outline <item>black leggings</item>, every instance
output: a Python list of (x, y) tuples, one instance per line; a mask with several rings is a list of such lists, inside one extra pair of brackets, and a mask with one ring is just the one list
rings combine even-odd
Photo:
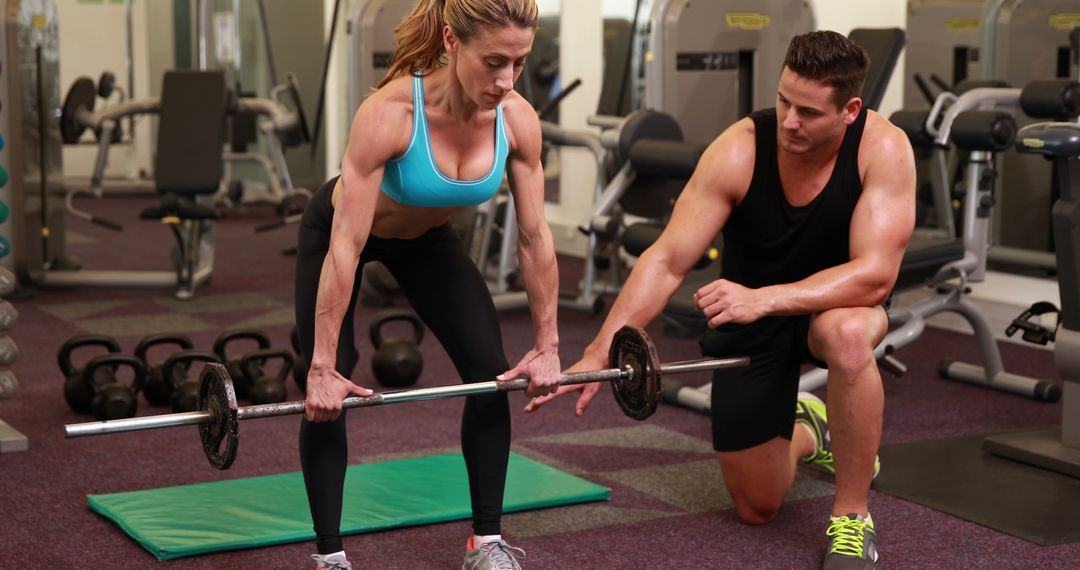
[[(360, 258), (350, 303), (342, 323), (337, 351), (336, 370), (349, 379), (359, 357), (354, 340), (355, 307), (363, 264), (375, 260), (383, 262), (396, 279), (415, 311), (442, 344), (464, 381), (490, 380), (510, 368), (504, 355), (499, 323), (488, 288), (456, 232), (448, 224), (432, 229), (415, 239), (386, 239), (370, 236)], [(465, 400), (461, 429), (461, 443), (470, 485), (474, 533), (482, 535), (499, 534), (510, 441), (510, 415), (506, 393), (469, 396)], [(319, 552), (325, 554), (341, 550), (340, 526), (343, 485), (347, 462), (346, 411), (336, 421), (321, 423), (302, 421), (300, 432), (300, 456)], [(310, 363), (313, 349), (315, 305), (321, 269), (328, 249), (334, 209), (330, 201), (336, 177), (317, 191), (303, 214), (299, 229), (295, 295), (296, 319), (303, 356)]]

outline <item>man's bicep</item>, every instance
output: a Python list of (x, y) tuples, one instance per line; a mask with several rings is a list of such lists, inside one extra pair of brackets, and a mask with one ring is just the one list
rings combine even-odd
[(685, 273), (698, 261), (711, 245), (729, 217), (732, 209), (731, 193), (722, 177), (717, 175), (718, 165), (711, 164), (696, 171), (677, 200), (670, 221), (656, 244), (671, 261), (671, 268), (680, 273)]
[(851, 230), (851, 252), (853, 257), (868, 256), (881, 257), (898, 268), (914, 228), (915, 218), (915, 177), (913, 159), (909, 152), (894, 156), (876, 165), (876, 169), (869, 172), (859, 202), (856, 207)]

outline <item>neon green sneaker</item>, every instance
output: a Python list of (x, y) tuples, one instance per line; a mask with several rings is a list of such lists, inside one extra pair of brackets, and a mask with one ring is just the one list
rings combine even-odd
[[(819, 398), (808, 392), (800, 392), (797, 401), (795, 421), (803, 423), (809, 427), (814, 436), (816, 444), (815, 453), (801, 460), (805, 463), (811, 463), (822, 467), (830, 473), (835, 474), (835, 470), (828, 426), (826, 404)], [(874, 477), (880, 472), (880, 459), (875, 456)]]
[(830, 542), (829, 550), (825, 558), (823, 570), (874, 570), (878, 555), (876, 544), (877, 535), (872, 518), (868, 515), (864, 518), (856, 514), (849, 514), (844, 516), (832, 518), (826, 532)]

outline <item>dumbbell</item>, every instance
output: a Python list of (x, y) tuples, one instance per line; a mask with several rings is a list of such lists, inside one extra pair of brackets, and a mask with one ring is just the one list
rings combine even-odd
[(5, 369), (0, 371), (0, 400), (6, 399), (13, 396), (19, 385), (18, 381), (14, 373), (11, 370)]
[(19, 350), (16, 344), (12, 338), (8, 336), (2, 336), (0, 339), (0, 366), (10, 366), (18, 356)]
[(89, 388), (88, 385), (99, 385), (107, 383), (114, 378), (115, 368), (98, 368), (94, 370), (95, 377), (88, 381), (84, 379), (86, 368), (75, 368), (72, 362), (72, 354), (77, 348), (89, 346), (96, 346), (104, 348), (109, 353), (121, 353), (121, 348), (119, 344), (114, 338), (101, 335), (84, 335), (71, 338), (60, 346), (57, 356), (58, 365), (65, 378), (64, 385), (64, 397), (71, 409), (78, 413), (89, 414), (92, 410), (91, 404), (95, 390)]
[[(149, 335), (140, 340), (135, 349), (135, 356), (144, 362), (147, 366), (147, 375), (142, 392), (145, 399), (151, 406), (163, 406), (170, 404), (174, 383), (170, 380), (164, 378), (162, 363), (151, 365), (147, 358), (147, 354), (151, 347), (161, 345), (172, 345), (177, 347), (181, 350), (192, 350), (194, 346), (190, 338), (182, 334), (159, 334), (155, 335)], [(186, 366), (182, 370), (178, 370), (176, 374), (181, 375), (186, 375)]]
[(161, 366), (162, 380), (172, 386), (170, 402), (174, 412), (189, 412), (199, 409), (199, 392), (200, 386), (199, 375), (190, 375), (190, 363), (197, 361), (219, 363), (224, 363), (217, 354), (211, 352), (195, 350), (184, 350), (169, 356)]
[[(239, 365), (241, 370), (258, 370), (262, 375), (247, 379), (251, 386), (249, 396), (252, 403), (256, 405), (284, 402), (287, 397), (285, 382), (294, 364), (292, 353), (284, 349), (265, 349), (248, 353), (241, 357)], [(281, 360), (281, 365), (276, 374), (272, 375), (265, 373), (267, 363), (274, 360)]]
[(9, 302), (5, 300), (0, 301), (0, 331), (4, 331), (11, 330), (16, 324), (18, 317), (18, 313), (14, 306)]
[[(141, 360), (131, 355), (119, 354), (106, 354), (94, 358), (87, 363), (83, 377), (86, 389), (92, 393), (91, 410), (97, 420), (113, 420), (133, 417), (137, 410), (137, 395), (145, 380), (146, 366)], [(133, 368), (132, 382), (130, 386), (123, 383), (116, 377), (116, 369), (121, 366)], [(92, 379), (99, 376), (106, 380), (102, 383), (96, 382)]]
[(213, 345), (213, 351), (226, 365), (231, 378), (233, 378), (236, 395), (238, 399), (247, 399), (251, 386), (247, 379), (263, 376), (257, 360), (249, 361), (250, 370), (243, 370), (240, 366), (240, 358), (229, 358), (228, 354), (230, 345), (234, 345), (237, 340), (246, 339), (256, 341), (259, 350), (270, 348), (271, 342), (266, 334), (256, 329), (234, 329), (222, 333), (215, 341)]
[(4, 267), (0, 267), (0, 298), (8, 295), (15, 290), (17, 283), (14, 273), (10, 270)]

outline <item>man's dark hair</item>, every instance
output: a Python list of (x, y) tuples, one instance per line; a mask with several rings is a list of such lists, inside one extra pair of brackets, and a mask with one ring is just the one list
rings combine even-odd
[(869, 57), (863, 49), (846, 37), (833, 31), (817, 31), (795, 36), (790, 42), (784, 62), (784, 66), (802, 77), (833, 88), (833, 99), (838, 109), (842, 107), (848, 100), (860, 94), (869, 66)]

